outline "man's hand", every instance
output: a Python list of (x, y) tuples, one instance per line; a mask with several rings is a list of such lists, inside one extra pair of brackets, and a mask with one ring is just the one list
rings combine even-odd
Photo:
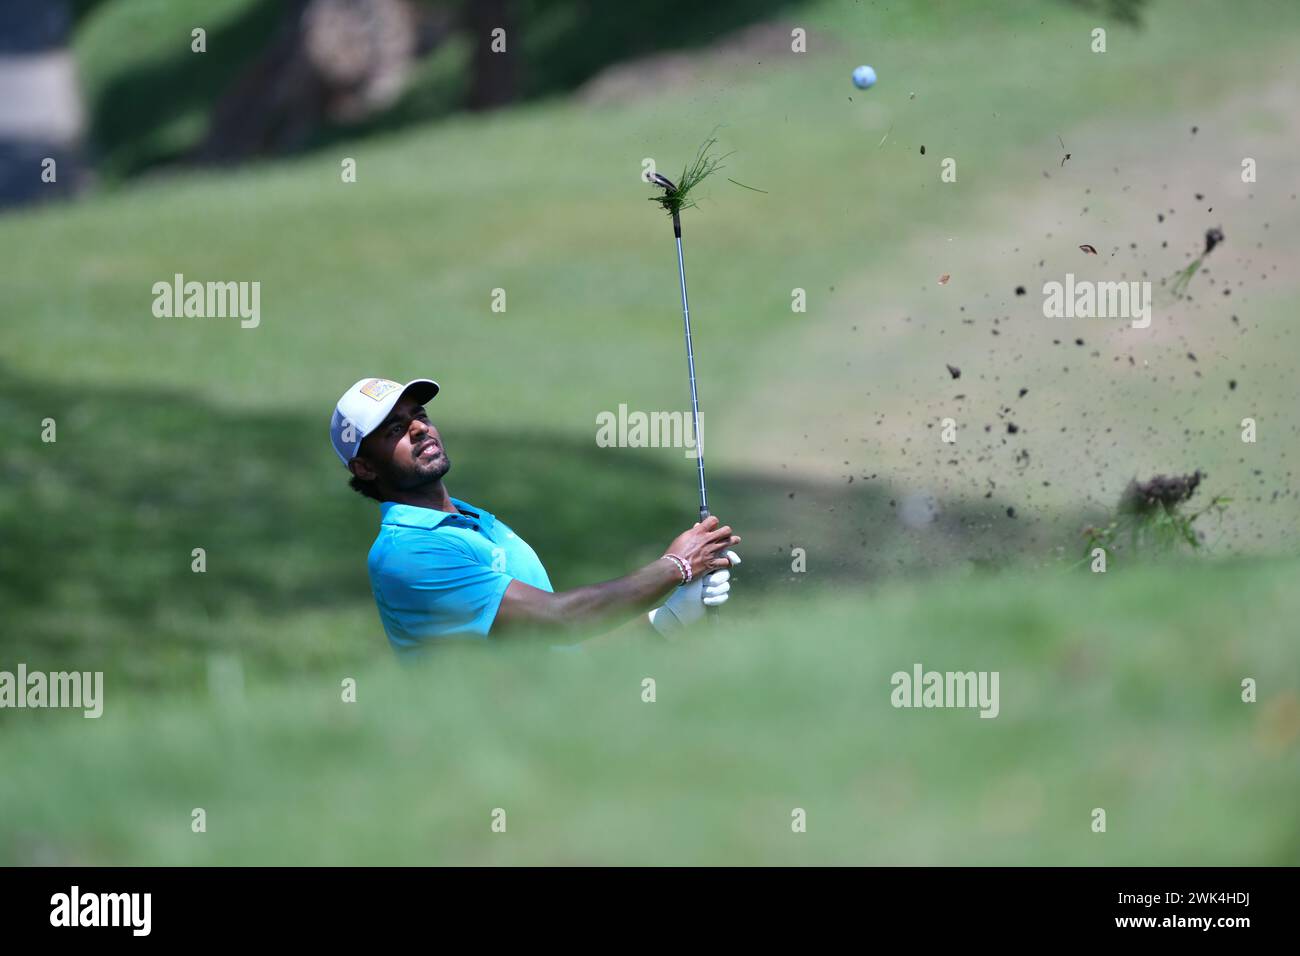
[(695, 523), (692, 528), (678, 536), (669, 546), (666, 553), (678, 556), (689, 564), (693, 578), (697, 579), (709, 572), (727, 568), (731, 563), (722, 553), (742, 540), (733, 534), (730, 526), (721, 526), (716, 516), (709, 516), (704, 521)]
[(661, 607), (651, 610), (648, 614), (649, 622), (663, 636), (670, 639), (677, 636), (680, 631), (699, 620), (705, 613), (706, 607), (717, 607), (729, 600), (730, 572), (727, 568), (741, 564), (741, 559), (737, 553), (728, 549), (720, 559), (725, 562), (725, 566), (678, 588)]
[[(683, 576), (679, 562), (663, 557), (630, 574), (605, 582), (555, 593), (535, 588), (519, 580), (511, 580), (504, 592), (490, 632), (493, 637), (507, 637), (515, 633), (528, 634), (548, 633), (550, 640), (557, 632), (574, 641), (627, 621), (677, 590)], [(730, 568), (734, 552), (727, 550), (741, 540), (726, 526), (720, 526), (717, 518), (710, 516), (673, 540), (668, 549), (690, 567), (693, 598), (680, 605), (682, 615), (689, 617), (697, 605), (701, 614), (706, 598), (711, 605), (725, 601), (730, 587), (725, 569)], [(712, 571), (726, 574), (706, 582)]]

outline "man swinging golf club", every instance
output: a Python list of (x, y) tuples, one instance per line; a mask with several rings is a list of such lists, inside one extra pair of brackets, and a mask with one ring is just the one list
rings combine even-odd
[(496, 638), (525, 633), (545, 635), (548, 641), (572, 642), (606, 632), (645, 614), (654, 630), (669, 638), (704, 615), (706, 606), (719, 606), (729, 598), (729, 568), (741, 560), (730, 548), (741, 539), (711, 516), (676, 536), (661, 558), (625, 576), (555, 594), (543, 564), (530, 546), (490, 512), (449, 495), (443, 480), (451, 465), (439, 433), (424, 410), (440, 389), (436, 382), (422, 378), (403, 384), (380, 378), (358, 380), (338, 401), (331, 420), (331, 442), (351, 475), (351, 488), (381, 503), (381, 526), (368, 558), (372, 589), (387, 636), (396, 651), (405, 652), (447, 640)]

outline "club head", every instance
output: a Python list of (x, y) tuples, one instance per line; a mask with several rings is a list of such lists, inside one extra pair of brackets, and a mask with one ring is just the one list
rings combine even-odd
[(661, 174), (656, 172), (647, 177), (647, 181), (671, 192), (676, 190), (676, 186), (672, 182)]

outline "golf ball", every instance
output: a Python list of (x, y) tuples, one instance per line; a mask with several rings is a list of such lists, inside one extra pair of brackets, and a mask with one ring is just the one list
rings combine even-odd
[(868, 65), (862, 65), (853, 70), (852, 79), (855, 86), (860, 89), (867, 89), (873, 86), (876, 82), (877, 77), (873, 68)]

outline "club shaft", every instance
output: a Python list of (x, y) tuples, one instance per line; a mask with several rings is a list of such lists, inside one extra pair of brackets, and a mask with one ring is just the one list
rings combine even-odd
[(703, 521), (709, 515), (706, 486), (705, 467), (695, 366), (694, 359), (692, 333), (689, 309), (680, 226), (675, 223), (675, 230), (684, 323), (684, 330), (692, 406), (692, 417), (696, 446), (697, 468), (700, 502), (700, 515), (699, 520)]

